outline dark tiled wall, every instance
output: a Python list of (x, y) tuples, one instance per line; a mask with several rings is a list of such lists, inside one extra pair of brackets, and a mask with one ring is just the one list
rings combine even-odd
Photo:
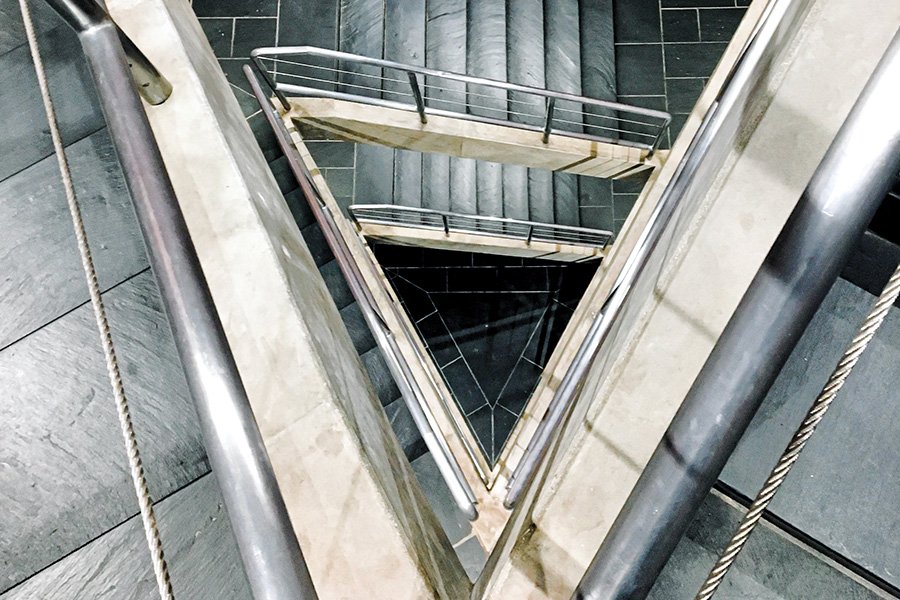
[(376, 245), (374, 250), (465, 418), (479, 442), (487, 461), (495, 463), (526, 404), (551, 354), (596, 268), (596, 264), (571, 264), (480, 254)]
[(673, 141), (742, 18), (749, 2), (744, 0), (615, 0), (615, 36), (618, 85), (618, 97), (622, 101), (667, 111), (675, 115), (668, 142)]
[[(667, 149), (673, 143), (743, 16), (750, 0), (615, 0), (614, 15), (618, 97), (621, 102), (669, 112), (674, 116), (670, 129), (661, 146)], [(614, 184), (614, 204), (624, 218), (636, 199), (645, 179), (620, 181)]]

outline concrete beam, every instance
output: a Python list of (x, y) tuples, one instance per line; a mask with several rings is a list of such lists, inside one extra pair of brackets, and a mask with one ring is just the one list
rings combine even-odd
[[(770, 100), (762, 115), (747, 115), (747, 124), (715, 182), (692, 214), (685, 215), (660, 276), (634, 307), (625, 335), (619, 337), (609, 366), (597, 365), (583, 392), (584, 408), (573, 416), (564, 446), (557, 455), (546, 484), (523, 529), (510, 533), (511, 551), (498, 559), (486, 595), (490, 598), (568, 598), (609, 529), (677, 409), (868, 78), (900, 24), (900, 7), (873, 0), (818, 0), (812, 7), (791, 50), (773, 65), (762, 96)], [(691, 116), (684, 131), (695, 130), (702, 114)], [(687, 140), (683, 134), (673, 149), (673, 157), (681, 153)], [(659, 180), (646, 191), (642, 200), (659, 193)], [(758, 14), (764, 4), (756, 1), (748, 14)], [(619, 236), (620, 244), (630, 243), (627, 231)], [(611, 266), (621, 253), (610, 257)]]
[(610, 143), (592, 141), (557, 133), (550, 136), (547, 144), (542, 143), (542, 133), (444, 116), (429, 115), (427, 124), (422, 124), (416, 112), (325, 98), (290, 98), (290, 117), (304, 124), (314, 126), (347, 140), (431, 153), (447, 154), (455, 156), (604, 178), (614, 178), (625, 173), (632, 175), (658, 165), (659, 157), (649, 158), (646, 150)]
[(461, 598), (469, 592), (467, 577), (421, 492), (374, 393), (337, 310), (189, 4), (180, 0), (107, 0), (109, 12), (174, 85), (175, 92), (165, 104), (147, 110), (239, 368), (298, 539), (302, 547), (320, 598)]

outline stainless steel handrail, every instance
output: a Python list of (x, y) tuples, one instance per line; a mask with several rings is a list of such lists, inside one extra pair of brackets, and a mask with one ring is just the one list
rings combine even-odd
[(897, 92), (900, 88), (900, 36), (898, 32), (838, 133), (674, 417), (660, 445), (655, 450), (573, 596), (573, 600), (639, 600), (645, 598), (696, 513), (825, 296), (835, 282), (900, 169), (900, 114), (897, 110)]
[[(127, 35), (117, 27), (116, 28), (133, 79), (141, 96), (151, 105), (158, 105), (163, 103), (170, 95), (173, 90), (171, 85)], [(103, 8), (96, 1), (86, 2), (67, 0), (45, 0), (75, 31), (84, 32), (104, 21), (108, 16)]]
[(307, 167), (291, 139), (280, 116), (263, 91), (258, 80), (248, 66), (244, 66), (244, 72), (268, 122), (309, 205), (337, 262), (386, 361), (403, 399), (459, 509), (472, 521), (478, 517), (476, 498), (452, 452), (440, 432), (439, 426), (426, 401), (418, 382), (404, 358), (395, 338), (388, 327), (366, 282), (330, 211), (321, 196)]
[(77, 31), (91, 70), (107, 123), (141, 229), (149, 257), (203, 432), (206, 452), (220, 488), (253, 595), (258, 600), (313, 600), (317, 597), (232, 354), (177, 199), (122, 48), (119, 29), (93, 0), (49, 0), (50, 5)]
[(742, 51), (718, 96), (706, 114), (698, 131), (660, 199), (609, 295), (598, 313), (554, 395), (545, 414), (509, 480), (505, 506), (513, 508), (534, 480), (536, 472), (560, 438), (560, 431), (578, 398), (582, 384), (610, 334), (619, 321), (626, 305), (660, 241), (674, 224), (673, 217), (681, 204), (691, 195), (705, 192), (723, 161), (730, 145), (743, 121), (744, 110), (758, 82), (767, 71), (769, 62), (786, 44), (795, 23), (808, 9), (809, 0), (773, 0), (761, 18), (759, 25)]
[[(544, 142), (548, 143), (550, 134), (555, 134), (640, 148), (651, 154), (656, 150), (672, 117), (665, 112), (572, 94), (412, 65), (310, 46), (260, 47), (251, 52), (251, 60), (286, 110), (291, 109), (286, 93), (346, 100), (382, 107), (418, 112), (423, 124), (427, 122), (427, 115), (445, 116), (539, 132)], [(462, 111), (444, 110), (429, 106), (422, 98), (422, 92), (418, 80), (419, 75), (433, 80), (444, 80), (531, 96), (539, 100), (541, 113), (523, 116), (537, 119), (541, 124), (531, 125), (521, 122), (472, 114), (470, 108), (516, 114), (510, 109), (501, 109), (464, 102)], [(308, 69), (320, 69), (331, 74), (349, 74), (356, 77), (372, 77), (399, 85), (409, 86), (411, 92), (403, 93), (377, 87), (335, 81), (322, 77), (282, 74), (329, 85), (358, 88), (394, 96), (408, 95), (414, 102), (408, 103), (306, 86), (276, 82), (276, 78), (265, 66), (263, 59), (286, 62), (281, 56), (306, 56), (344, 62), (356, 66), (368, 66), (399, 71), (403, 73), (402, 79), (379, 77), (318, 65), (292, 63)], [(608, 135), (597, 135), (552, 127), (556, 123), (574, 125), (580, 128), (593, 128), (612, 132)], [(556, 106), (556, 101), (565, 101), (594, 109), (595, 113)], [(590, 120), (604, 119), (635, 127), (627, 128), (592, 124)], [(580, 121), (561, 118), (559, 113), (574, 113)], [(432, 102), (459, 103), (437, 97), (431, 97)], [(646, 138), (642, 141), (622, 139), (622, 135)], [(425, 83), (424, 88), (435, 87)]]
[(605, 248), (612, 238), (612, 232), (581, 227), (537, 222), (501, 217), (458, 213), (425, 208), (383, 204), (360, 204), (350, 206), (347, 211), (355, 221), (375, 224), (396, 225), (433, 230), (441, 230), (448, 234), (452, 231), (478, 235), (516, 239), (523, 239), (527, 242), (538, 241)]

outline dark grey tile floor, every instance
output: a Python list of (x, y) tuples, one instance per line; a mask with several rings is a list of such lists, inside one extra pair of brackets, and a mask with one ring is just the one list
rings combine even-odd
[[(103, 598), (148, 597), (155, 592), (145, 542), (136, 515), (138, 511), (97, 332), (91, 313), (72, 228), (17, 2), (0, 0), (0, 221), (4, 229), (0, 241), (0, 351), (0, 453), (0, 598)], [(39, 32), (39, 43), (105, 303), (149, 483), (173, 576), (176, 597), (246, 599), (249, 595), (219, 493), (211, 478), (197, 421), (128, 196), (76, 35), (42, 2), (30, 2)], [(177, 501), (173, 498), (202, 500), (201, 504)]]
[[(890, 597), (853, 578), (844, 570), (764, 520), (757, 528), (716, 594), (716, 600), (871, 600)], [(693, 600), (707, 574), (737, 525), (744, 511), (715, 492), (707, 498), (651, 592), (648, 600)]]
[[(614, 0), (614, 20), (618, 98), (620, 102), (670, 112), (673, 118), (668, 132), (661, 147), (668, 148), (675, 140), (745, 12), (748, 3), (741, 0)], [(613, 185), (614, 230), (618, 231), (646, 181), (645, 176), (634, 179), (615, 181)]]
[(379, 244), (374, 247), (375, 252), (477, 439), (487, 460), (495, 463), (530, 396), (577, 303), (596, 269), (596, 265), (573, 265), (490, 255), (412, 248)]

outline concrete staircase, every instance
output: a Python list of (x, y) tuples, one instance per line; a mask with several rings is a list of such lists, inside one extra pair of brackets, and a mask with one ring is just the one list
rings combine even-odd
[[(514, 3), (496, 0), (343, 0), (337, 10), (338, 50), (411, 64), (615, 100), (615, 75), (611, 0), (524, 0)], [(550, 171), (357, 143), (354, 149), (352, 199), (340, 191), (312, 146), (309, 150), (326, 171), (326, 178), (341, 204), (385, 203), (599, 228), (612, 228), (612, 224), (581, 219), (581, 198), (611, 193), (609, 181)], [(325, 240), (267, 126), (263, 122), (255, 133), (339, 310), (407, 457), (412, 461), (428, 452)], [(310, 28), (309, 45), (334, 47), (333, 30)], [(466, 89), (446, 91), (447, 99), (465, 100)], [(371, 86), (371, 78), (349, 76), (349, 80)], [(498, 107), (506, 107), (507, 99), (503, 93), (495, 99)], [(389, 82), (381, 94), (390, 98)], [(510, 99), (523, 100), (512, 93)]]
[[(599, 99), (616, 100), (611, 0), (523, 0), (512, 4), (501, 0), (358, 0), (340, 3), (339, 50), (389, 60), (567, 92), (588, 94)], [(582, 199), (610, 193), (610, 182), (569, 174), (405, 150), (359, 143), (356, 149), (355, 203), (387, 203), (472, 214), (510, 217), (549, 223), (611, 229), (613, 225), (581, 218)], [(479, 104), (504, 109), (509, 100), (541, 101), (498, 90), (466, 89), (464, 84), (452, 81), (436, 94), (448, 101), (465, 102), (467, 94), (482, 93), (497, 97), (479, 97)], [(372, 79), (360, 77), (360, 83), (372, 84)], [(562, 101), (557, 108), (567, 108)]]

